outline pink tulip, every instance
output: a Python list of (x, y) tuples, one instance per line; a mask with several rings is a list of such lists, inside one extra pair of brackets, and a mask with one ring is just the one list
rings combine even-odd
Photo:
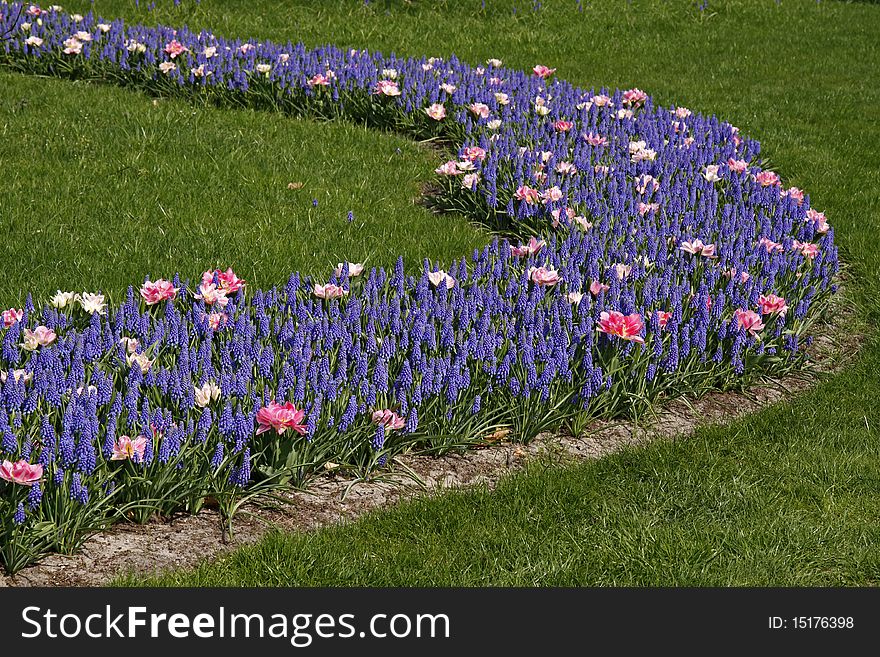
[(648, 96), (647, 93), (637, 88), (633, 88), (624, 92), (622, 96), (624, 104), (630, 105), (636, 107), (643, 105)]
[(644, 323), (640, 314), (636, 313), (624, 316), (620, 311), (613, 311), (609, 312), (603, 311), (600, 315), (600, 320), (598, 324), (598, 330), (609, 335), (619, 337), (624, 340), (636, 342), (643, 344), (645, 340), (638, 335), (644, 327)]
[(447, 115), (446, 109), (444, 105), (439, 103), (435, 103), (424, 109), (425, 113), (432, 119), (439, 121), (445, 118)]
[(2, 312), (2, 321), (4, 328), (8, 328), (18, 322), (23, 318), (23, 310), (21, 309), (10, 308)]
[(562, 175), (573, 175), (577, 173), (577, 168), (572, 162), (566, 161), (562, 161), (557, 163), (554, 170)]
[(446, 289), (450, 289), (454, 287), (456, 283), (456, 279), (442, 270), (439, 270), (434, 272), (428, 272), (427, 275), (430, 282), (435, 288), (445, 287)]
[(343, 296), (347, 295), (349, 291), (338, 285), (328, 283), (321, 285), (315, 283), (313, 289), (313, 293), (315, 296), (326, 300), (342, 298)]
[(164, 46), (164, 52), (169, 55), (169, 57), (173, 59), (186, 52), (189, 50), (184, 46), (177, 40), (173, 40)]
[(709, 182), (713, 183), (721, 180), (721, 176), (719, 174), (720, 165), (707, 165), (702, 175)]
[(658, 320), (658, 324), (661, 329), (666, 327), (668, 323), (672, 316), (672, 313), (665, 311), (657, 310), (656, 315)]
[(708, 258), (715, 258), (715, 244), (704, 244), (701, 240), (697, 239), (692, 241), (682, 241), (679, 247), (681, 250), (694, 255), (701, 255)]
[(764, 325), (761, 319), (761, 316), (753, 311), (740, 308), (733, 312), (738, 326), (744, 329), (753, 335), (755, 335), (763, 329)]
[(304, 410), (297, 409), (291, 402), (287, 402), (283, 405), (273, 401), (266, 406), (260, 409), (257, 413), (256, 419), (259, 424), (256, 434), (261, 434), (273, 428), (279, 436), (289, 428), (303, 436), (306, 432), (305, 415)]
[(792, 243), (792, 248), (801, 252), (806, 257), (812, 259), (819, 253), (819, 249), (817, 245), (807, 242), (801, 242), (795, 239)]
[(144, 299), (147, 305), (153, 305), (165, 300), (173, 300), (176, 296), (178, 290), (173, 285), (171, 282), (164, 279), (160, 279), (154, 282), (145, 282), (140, 289), (140, 293)]
[(556, 120), (553, 125), (554, 129), (559, 132), (567, 132), (571, 130), (574, 124), (570, 121), (562, 120)]
[(315, 75), (307, 81), (307, 85), (312, 88), (319, 86), (330, 86), (330, 79), (323, 74), (320, 73)]
[(520, 201), (522, 201), (530, 205), (533, 205), (537, 203), (539, 199), (539, 191), (526, 185), (522, 185), (514, 192), (514, 198)]
[(124, 435), (119, 437), (113, 446), (110, 460), (133, 460), (136, 462), (142, 462), (144, 458), (147, 441), (147, 437), (140, 435), (133, 439)]
[(798, 205), (802, 204), (804, 200), (804, 191), (796, 187), (792, 187), (787, 190), (781, 192), (781, 196), (795, 199)]
[(457, 87), (455, 85), (448, 83), (444, 83), (440, 85), (440, 89), (446, 93), (450, 95), (454, 93)]
[(781, 185), (780, 177), (775, 173), (771, 171), (761, 171), (754, 176), (755, 181), (762, 186), (777, 186)]
[(788, 308), (785, 299), (773, 294), (768, 295), (761, 295), (758, 300), (758, 304), (762, 315), (767, 314), (772, 314), (776, 313), (783, 316), (786, 314)]
[(606, 146), (608, 142), (606, 138), (595, 133), (592, 132), (582, 135), (582, 138), (589, 144), (593, 146), (600, 147)]
[(690, 117), (692, 114), (691, 110), (684, 107), (677, 107), (674, 112), (676, 118), (683, 119)]
[(602, 94), (600, 95), (596, 95), (591, 98), (591, 103), (597, 107), (610, 107), (612, 104), (612, 99), (606, 95)]
[(610, 286), (602, 283), (599, 281), (594, 279), (590, 284), (589, 289), (590, 293), (594, 296), (598, 296), (600, 294), (609, 290)]
[(486, 155), (486, 151), (482, 148), (477, 146), (470, 146), (465, 148), (463, 154), (464, 159), (472, 162), (485, 159)]
[(374, 94), (392, 97), (401, 95), (401, 92), (396, 82), (392, 80), (382, 80), (377, 82), (374, 88)]
[(405, 419), (401, 417), (396, 413), (389, 409), (373, 411), (372, 418), (373, 423), (384, 426), (388, 430), (398, 430), (404, 428), (406, 423)]
[(5, 460), (0, 465), (0, 478), (12, 483), (27, 486), (32, 486), (40, 480), (43, 474), (43, 466), (40, 464), (31, 464), (23, 460), (12, 462)]
[(728, 159), (727, 164), (729, 170), (738, 173), (743, 173), (747, 171), (748, 167), (748, 163), (744, 160), (731, 158)]
[(561, 279), (557, 271), (552, 268), (548, 268), (541, 266), (543, 267), (534, 267), (530, 268), (528, 274), (531, 281), (537, 285), (542, 286), (552, 286), (558, 283)]
[(555, 72), (557, 68), (550, 68), (544, 65), (540, 65), (533, 66), (533, 71), (535, 75), (543, 79), (546, 79), (552, 76)]
[(218, 278), (220, 288), (225, 291), (227, 295), (237, 292), (245, 286), (246, 282), (238, 277), (230, 267), (225, 272), (218, 270), (211, 271), (211, 275), (206, 281), (206, 275), (208, 272), (203, 273), (202, 283), (207, 283), (211, 282), (215, 273)]

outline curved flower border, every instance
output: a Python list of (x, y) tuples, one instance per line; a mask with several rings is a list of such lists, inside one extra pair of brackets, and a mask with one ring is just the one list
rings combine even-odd
[(149, 91), (321, 117), (353, 120), (449, 144), (457, 156), (438, 166), (439, 202), (519, 238), (519, 244), (500, 239), (443, 269), (427, 260), (419, 271), (406, 273), (401, 259), (391, 272), (345, 261), (320, 281), (294, 272), (285, 286), (251, 293), (231, 269), (205, 271), (199, 280), (147, 279), (114, 305), (101, 293), (58, 292), (47, 304), (3, 311), (0, 402), (0, 540), (3, 565), (13, 571), (50, 550), (69, 550), (111, 519), (144, 520), (156, 512), (197, 511), (209, 497), (230, 517), (246, 491), (302, 480), (332, 463), (367, 475), (404, 449), (441, 451), (479, 443), (499, 431), (521, 441), (562, 425), (577, 433), (594, 417), (622, 414), (662, 397), (741, 383), (753, 372), (780, 372), (800, 365), (816, 307), (833, 292), (838, 263), (833, 230), (805, 193), (760, 166), (759, 145), (728, 124), (681, 107), (662, 108), (641, 90), (585, 90), (555, 78), (555, 69), (539, 63), (531, 72), (509, 70), (494, 59), (474, 68), (454, 58), (402, 58), (359, 50), (225, 39), (206, 32), (126, 24), (34, 5), (0, 3), (1, 62), (27, 72), (108, 80)]

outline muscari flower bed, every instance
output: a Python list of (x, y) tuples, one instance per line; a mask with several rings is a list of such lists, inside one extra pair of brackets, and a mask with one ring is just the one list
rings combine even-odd
[(660, 108), (642, 91), (586, 90), (556, 79), (545, 65), (528, 72), (507, 69), (496, 59), (476, 68), (456, 59), (403, 58), (358, 50), (224, 39), (205, 32), (135, 25), (20, 4), (0, 4), (1, 63), (25, 72), (105, 80), (155, 93), (324, 118), (341, 118), (443, 142), (454, 157), (439, 163), (437, 201), (509, 236), (443, 267), (427, 261), (416, 271), (405, 271), (402, 260), (390, 271), (346, 262), (319, 279), (294, 272), (282, 286), (252, 291), (230, 270), (209, 270), (193, 279), (168, 274), (133, 285), (112, 304), (104, 294), (70, 292), (4, 312), (0, 356), (0, 561), (12, 573), (50, 551), (74, 551), (88, 535), (116, 520), (143, 522), (155, 513), (196, 512), (209, 501), (228, 519), (250, 493), (302, 482), (332, 463), (365, 478), (407, 449), (435, 453), (482, 443), (498, 429), (523, 442), (548, 429), (581, 432), (592, 419), (636, 413), (659, 398), (737, 386), (756, 373), (779, 373), (802, 365), (810, 327), (833, 290), (838, 263), (832, 228), (800, 189), (783, 187), (778, 175), (761, 167), (758, 144), (727, 123), (678, 107)]

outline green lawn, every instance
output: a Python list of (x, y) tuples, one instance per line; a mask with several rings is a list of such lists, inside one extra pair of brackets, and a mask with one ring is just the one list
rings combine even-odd
[[(536, 62), (559, 68), (557, 75), (584, 86), (643, 87), (659, 101), (721, 116), (755, 138), (787, 182), (804, 188), (830, 219), (853, 279), (847, 289), (871, 337), (855, 365), (793, 400), (724, 427), (702, 430), (691, 440), (633, 449), (601, 461), (565, 468), (536, 466), (489, 493), (478, 490), (414, 502), (352, 524), (302, 536), (277, 536), (199, 569), (148, 583), (195, 585), (749, 584), (754, 585), (876, 584), (880, 578), (880, 446), (876, 434), (880, 421), (880, 344), (872, 327), (880, 318), (880, 175), (880, 7), (866, 3), (712, 0), (704, 12), (690, 2), (606, 1), (545, 0), (539, 13), (529, 1), (471, 0), (349, 1), (186, 0), (176, 9), (170, 0), (151, 13), (131, 0), (96, 1), (93, 6), (106, 16), (210, 28), (220, 34), (366, 47), (406, 55), (457, 55), (473, 63), (497, 56), (510, 66), (530, 69)], [(116, 292), (145, 275), (181, 270), (196, 274), (210, 264), (230, 264), (260, 286), (282, 281), (292, 269), (314, 271), (346, 257), (386, 265), (398, 252), (414, 263), (424, 256), (449, 260), (488, 238), (456, 217), (435, 217), (413, 202), (437, 157), (411, 143), (351, 126), (319, 124), (266, 114), (199, 108), (183, 103), (151, 100), (126, 90), (2, 73), (0, 165), (4, 174), (0, 213), (12, 238), (2, 244), (8, 300), (22, 292), (92, 286)], [(64, 9), (87, 10), (90, 2), (72, 2)], [(287, 190), (290, 180), (307, 183), (302, 190)]]

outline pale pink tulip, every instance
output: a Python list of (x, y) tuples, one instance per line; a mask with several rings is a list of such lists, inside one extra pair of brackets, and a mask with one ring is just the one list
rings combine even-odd
[(424, 109), (425, 113), (432, 119), (436, 121), (439, 121), (445, 118), (447, 115), (446, 109), (444, 105), (439, 103), (435, 103)]
[(401, 92), (397, 83), (392, 80), (379, 80), (374, 87), (374, 94), (381, 95), (389, 97), (393, 97), (401, 95)]
[(543, 240), (538, 240), (536, 237), (532, 236), (527, 244), (516, 247), (511, 246), (511, 254), (518, 257), (536, 255), (547, 243)]
[(541, 78), (546, 79), (552, 76), (555, 72), (557, 68), (550, 68), (544, 65), (539, 64), (533, 67), (533, 71), (536, 76)]
[(216, 284), (212, 283), (203, 283), (198, 287), (199, 292), (193, 296), (204, 301), (205, 305), (211, 306), (216, 304), (220, 307), (224, 307), (228, 305), (229, 301), (225, 290), (218, 288)]
[(644, 216), (650, 212), (656, 213), (660, 207), (659, 203), (649, 203), (639, 202), (638, 207), (638, 212), (640, 216)]
[(557, 270), (545, 267), (531, 267), (528, 273), (530, 280), (538, 286), (553, 286), (560, 282), (561, 279)]
[(128, 436), (124, 435), (119, 437), (113, 446), (112, 454), (109, 460), (133, 460), (136, 462), (142, 462), (145, 454), (147, 442), (147, 437), (140, 435), (133, 439)]
[(327, 300), (341, 298), (349, 293), (349, 291), (338, 285), (327, 283), (322, 285), (315, 283), (313, 287), (313, 293), (316, 297)]
[[(347, 262), (348, 272), (348, 277), (351, 278), (359, 277), (363, 272), (365, 267), (363, 263), (357, 263)], [(342, 263), (338, 263), (334, 271), (335, 275), (338, 277), (342, 277), (344, 268)]]
[(657, 309), (656, 314), (658, 320), (658, 324), (661, 329), (666, 327), (668, 323), (672, 316), (672, 313), (666, 311), (658, 310)]
[(476, 116), (482, 118), (488, 118), (490, 112), (490, 108), (486, 104), (477, 102), (478, 103), (473, 103), (468, 107), (471, 112)]
[(774, 172), (765, 170), (760, 172), (754, 176), (754, 180), (762, 186), (777, 186), (781, 185), (780, 177)]
[(594, 296), (598, 296), (600, 294), (609, 290), (610, 286), (599, 281), (595, 279), (591, 281), (589, 288), (590, 293)]
[(729, 170), (738, 173), (743, 173), (747, 171), (748, 167), (748, 163), (744, 160), (740, 159), (731, 158), (728, 159), (727, 164)]
[(713, 183), (721, 180), (721, 176), (719, 174), (720, 165), (707, 165), (704, 170), (703, 177), (709, 182)]
[(758, 245), (764, 247), (768, 253), (779, 252), (783, 251), (783, 245), (772, 240), (766, 237), (762, 236), (758, 241)]
[(456, 284), (455, 278), (448, 274), (443, 270), (439, 270), (434, 272), (428, 272), (427, 275), (430, 282), (436, 288), (444, 287), (447, 289), (453, 288)]
[(582, 135), (582, 138), (589, 144), (593, 146), (600, 147), (606, 146), (608, 142), (606, 137), (601, 136), (598, 134), (591, 132)]
[(223, 313), (215, 312), (207, 315), (208, 325), (212, 330), (217, 331), (223, 324), (224, 326), (228, 319), (228, 313)]
[(439, 167), (435, 169), (435, 173), (442, 175), (449, 176), (454, 176), (460, 174), (456, 161), (450, 160), (443, 164)]
[(645, 174), (636, 179), (636, 191), (641, 195), (643, 195), (658, 191), (660, 186), (659, 181), (650, 175)]
[(817, 233), (824, 234), (829, 230), (830, 226), (827, 222), (827, 219), (824, 213), (815, 210), (811, 208), (809, 208), (806, 213), (806, 217), (805, 221), (811, 221), (816, 224), (815, 228)]
[(553, 125), (554, 129), (559, 132), (567, 132), (571, 130), (574, 125), (573, 122), (564, 120), (556, 120)]

